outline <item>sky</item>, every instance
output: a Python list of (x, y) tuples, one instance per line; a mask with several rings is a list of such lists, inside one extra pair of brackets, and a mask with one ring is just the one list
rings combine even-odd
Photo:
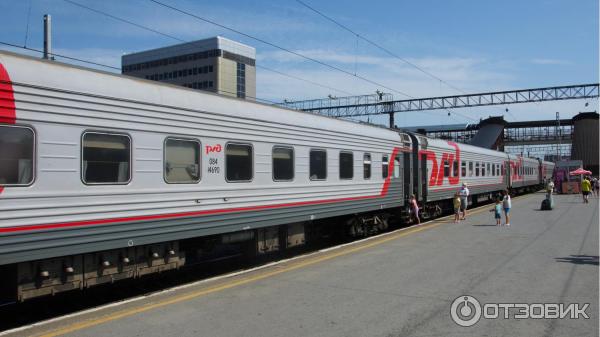
[[(70, 0), (187, 41), (218, 35), (253, 46), (257, 53), (257, 98), (276, 101), (373, 94), (377, 90), (392, 94), (394, 99), (425, 97), (579, 84), (599, 83), (599, 0), (508, 0), (496, 1), (486, 0), (352, 1), (330, 0), (326, 1), (306, 0), (302, 1), (363, 37), (385, 48), (443, 81), (423, 73), (409, 64), (373, 46), (306, 7), (298, 0), (264, 1), (221, 0), (217, 1), (160, 0), (165, 3), (270, 43), (342, 69), (350, 74), (336, 71), (261, 42), (160, 6), (149, 0)], [(120, 68), (122, 54), (180, 43), (175, 40), (82, 8), (64, 0), (0, 0), (0, 41), (41, 50), (43, 46), (43, 14), (52, 14), (54, 52)], [(561, 101), (463, 109), (426, 111), (396, 114), (396, 125), (407, 126), (467, 123), (491, 116), (503, 115), (507, 121), (553, 119), (558, 111), (561, 118), (569, 118), (582, 111), (598, 111), (598, 99)], [(369, 122), (387, 124), (387, 116), (369, 117)], [(23, 50), (0, 45), (0, 49), (32, 54)], [(291, 79), (266, 68), (311, 81)], [(358, 78), (365, 78), (379, 85)]]

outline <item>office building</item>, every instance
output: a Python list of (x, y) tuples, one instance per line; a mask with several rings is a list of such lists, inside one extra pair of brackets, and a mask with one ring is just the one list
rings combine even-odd
[(252, 99), (256, 96), (256, 76), (255, 65), (256, 53), (255, 48), (218, 36), (211, 38), (128, 54), (122, 56), (122, 73), (126, 75), (164, 82), (200, 90), (205, 90), (234, 97)]

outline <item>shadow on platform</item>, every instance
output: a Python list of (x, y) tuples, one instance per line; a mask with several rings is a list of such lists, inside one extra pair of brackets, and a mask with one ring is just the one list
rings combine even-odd
[(571, 255), (568, 257), (554, 258), (558, 262), (568, 262), (576, 264), (580, 264), (584, 265), (586, 264), (599, 266), (599, 256), (581, 255)]

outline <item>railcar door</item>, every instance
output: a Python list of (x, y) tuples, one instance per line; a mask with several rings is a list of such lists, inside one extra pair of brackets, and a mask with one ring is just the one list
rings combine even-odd
[(425, 154), (421, 154), (420, 167), (420, 180), (419, 185), (421, 186), (422, 196), (422, 201), (423, 203), (427, 202), (428, 190), (428, 181), (427, 160), (427, 155)]
[(412, 174), (411, 155), (408, 151), (401, 154), (403, 158), (402, 164), (403, 162), (402, 168), (403, 174), (402, 174), (404, 194), (404, 198), (406, 202), (408, 201), (410, 196), (413, 192), (412, 183)]
[(395, 184), (402, 186), (402, 193), (401, 191), (403, 205), (406, 205), (408, 200), (407, 195), (406, 197), (407, 191), (407, 187), (404, 181), (404, 175), (405, 167), (403, 167), (402, 154), (397, 154), (394, 158), (394, 166), (392, 179), (395, 180)]
[(504, 162), (506, 163), (504, 164), (505, 168), (506, 185), (507, 189), (513, 188), (512, 187), (512, 172), (510, 162), (510, 160)]

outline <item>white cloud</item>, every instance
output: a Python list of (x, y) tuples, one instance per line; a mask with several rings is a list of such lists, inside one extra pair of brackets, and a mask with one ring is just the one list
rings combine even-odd
[[(411, 96), (418, 97), (458, 94), (457, 90), (452, 88), (397, 58), (368, 55), (354, 55), (350, 53), (314, 49), (312, 50), (296, 50), (296, 52), (343, 69), (353, 74), (355, 70), (358, 75)], [(510, 82), (511, 76), (498, 70), (495, 63), (485, 59), (459, 58), (424, 57), (407, 59), (412, 63), (458, 88), (468, 92), (475, 90), (487, 90)], [(364, 94), (373, 92), (377, 89), (388, 92), (390, 90), (303, 59), (283, 51), (260, 52), (257, 57), (257, 64), (277, 69), (290, 74), (340, 89), (345, 91)], [(260, 92), (273, 98), (282, 91), (287, 96), (293, 95), (293, 98), (310, 96), (315, 97), (323, 97), (324, 88), (318, 88), (312, 84), (284, 78), (279, 75), (269, 74), (258, 68), (258, 87)], [(406, 97), (396, 92), (391, 92), (400, 99)], [(293, 87), (296, 93), (289, 92)], [(280, 83), (286, 83), (283, 88)], [(330, 91), (331, 94), (340, 95)]]
[(572, 62), (565, 60), (556, 59), (542, 58), (536, 58), (529, 61), (534, 64), (545, 65), (570, 65), (573, 63)]

